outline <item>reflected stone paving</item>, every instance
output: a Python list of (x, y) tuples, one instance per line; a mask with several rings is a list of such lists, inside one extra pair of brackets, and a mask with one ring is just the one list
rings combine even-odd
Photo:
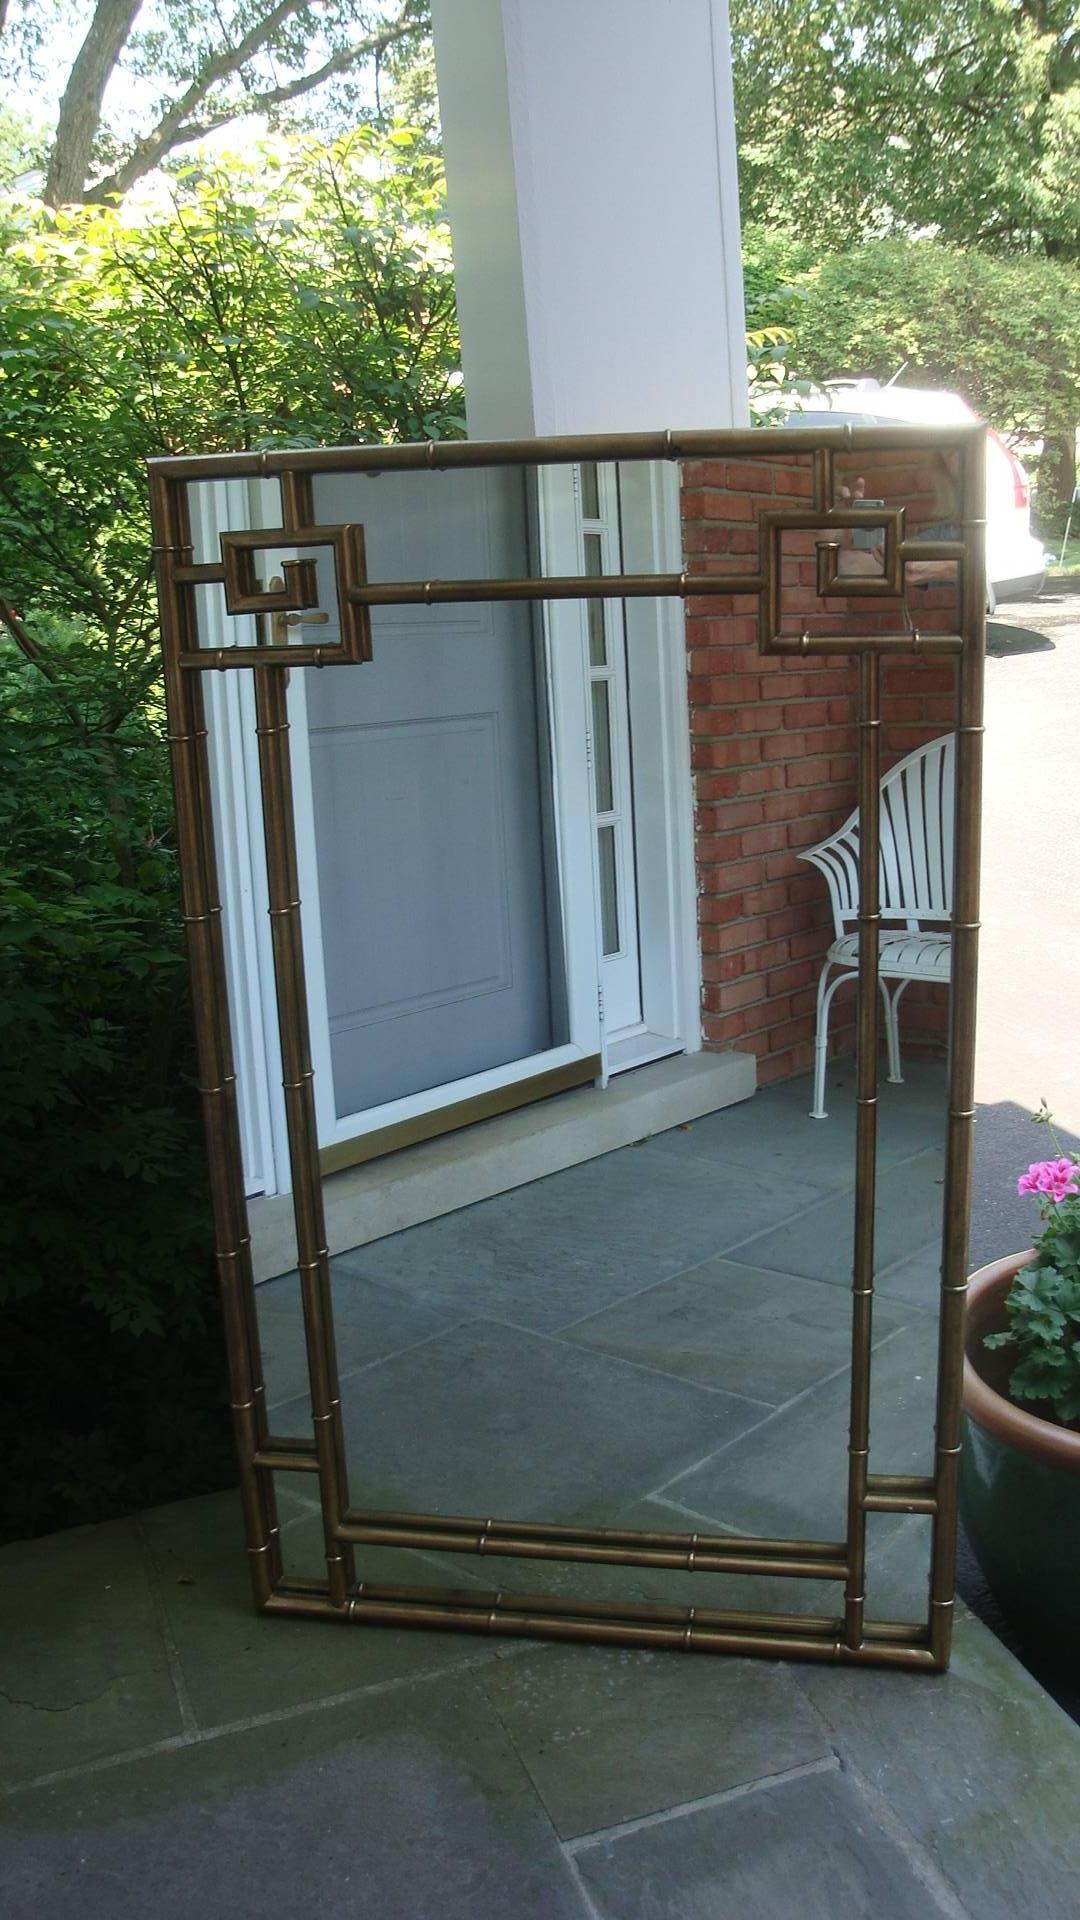
[[(953, 1670), (946, 1678), (394, 1631), (334, 1628), (251, 1613), (236, 1498), (226, 1493), (0, 1552), (0, 1763), (6, 1780), (0, 1853), (5, 1915), (172, 1919), (201, 1912), (383, 1920), (723, 1920), (766, 1912), (772, 1920), (922, 1920), (922, 1916), (1056, 1920), (1073, 1910), (1080, 1851), (1073, 1820), (1080, 1734), (990, 1633), (960, 1607)], [(830, 1090), (831, 1120), (809, 1122), (807, 1084), (795, 1082), (686, 1127), (336, 1259), (334, 1289), (353, 1500), (366, 1504), (679, 1529), (839, 1535), (843, 1526), (853, 1123), (850, 1085)], [(926, 1472), (931, 1434), (943, 1091), (940, 1070), (914, 1065), (904, 1088), (882, 1087), (872, 1470)], [(837, 1590), (817, 1583), (499, 1561), (371, 1549), (359, 1556), (372, 1579), (624, 1594), (691, 1604), (834, 1612)], [(879, 1618), (922, 1613), (929, 1545), (924, 1520), (871, 1516), (869, 1596)], [(305, 1370), (294, 1280), (259, 1289), (260, 1324), (277, 1430), (306, 1431)], [(296, 1571), (319, 1569), (319, 1516), (295, 1475), (281, 1495), (286, 1559)]]

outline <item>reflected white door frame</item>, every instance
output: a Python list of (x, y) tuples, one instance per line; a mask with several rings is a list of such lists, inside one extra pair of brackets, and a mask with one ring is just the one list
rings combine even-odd
[[(667, 1055), (700, 1049), (700, 976), (693, 855), (693, 813), (684, 615), (678, 600), (632, 600), (625, 602), (552, 603), (548, 608), (549, 645), (556, 655), (578, 654), (590, 769), (588, 818), (595, 898), (596, 978), (602, 1010), (605, 1076)], [(553, 574), (580, 572), (680, 572), (682, 565), (678, 470), (660, 465), (543, 470), (541, 482), (544, 569)]]
[[(637, 601), (626, 603), (545, 602), (542, 670), (550, 722), (552, 813), (561, 898), (569, 1019), (568, 1045), (360, 1115), (341, 1118), (334, 1111), (317, 886), (304, 674), (293, 674), (289, 694), (294, 788), (320, 1145), (326, 1146), (513, 1081), (600, 1052), (604, 1075), (701, 1044), (685, 655), (681, 602)], [(287, 1147), (280, 1084), (253, 723), (245, 676), (208, 677), (211, 758), (219, 796), (219, 868), (226, 927), (247, 1191), (252, 1194), (287, 1190)], [(598, 513), (583, 518), (581, 478), (575, 469), (548, 468), (538, 474), (540, 562), (548, 573), (586, 571), (586, 534), (602, 534), (610, 561), (633, 571), (678, 571), (682, 563), (675, 470), (600, 471)], [(199, 558), (210, 555), (222, 524), (275, 524), (280, 509), (273, 483), (254, 482), (251, 497), (205, 500), (196, 535)], [(625, 912), (632, 902), (635, 938), (606, 953), (599, 831), (615, 826), (622, 840), (616, 881)], [(613, 727), (612, 799), (620, 804), (597, 811), (595, 685), (606, 683)], [(614, 641), (600, 663), (595, 626), (590, 646), (589, 607), (603, 606)], [(604, 1023), (605, 1002), (620, 1020)], [(625, 649), (621, 688), (614, 682)]]

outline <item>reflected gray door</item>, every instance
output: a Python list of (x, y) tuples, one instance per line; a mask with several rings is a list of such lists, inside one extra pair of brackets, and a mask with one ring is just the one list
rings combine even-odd
[[(317, 866), (336, 1111), (342, 1117), (538, 1053), (553, 1044), (539, 727), (531, 609), (527, 605), (489, 604), (372, 610), (374, 661), (361, 667), (306, 670)], [(323, 477), (315, 482), (315, 515), (321, 523), (363, 522), (369, 579), (395, 580), (523, 574), (528, 571), (524, 482), (520, 472), (464, 472)], [(320, 604), (335, 604), (324, 580)]]

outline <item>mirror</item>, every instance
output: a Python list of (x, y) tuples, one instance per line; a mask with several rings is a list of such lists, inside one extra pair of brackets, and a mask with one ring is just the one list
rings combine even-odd
[[(611, 442), (587, 457), (428, 468), (410, 451), (312, 456), (303, 488), (258, 474), (201, 493), (186, 619), (219, 666), (230, 589), (214, 572), (213, 525), (253, 555), (255, 594), (303, 597), (284, 617), (297, 665), (198, 676), (205, 693), (231, 1029), (269, 1435), (261, 1445), (281, 1490), (287, 1576), (322, 1579), (327, 1551), (316, 1471), (286, 1472), (299, 1450), (328, 1474), (327, 1434), (341, 1435), (350, 1513), (339, 1531), (376, 1608), (417, 1606), (378, 1588), (438, 1588), (448, 1621), (491, 1603), (547, 1623), (606, 1618), (664, 1645), (691, 1631), (710, 1641), (941, 1661), (926, 1609), (934, 1511), (945, 1565), (952, 1514), (934, 1477), (949, 1044), (970, 1051), (965, 955), (952, 952), (958, 720), (965, 618), (965, 447), (897, 428), (857, 444), (817, 431), (718, 437), (677, 466)], [(863, 821), (877, 813), (878, 979), (857, 1065)], [(693, 989), (671, 956), (689, 926), (707, 1056), (697, 1056)], [(352, 658), (344, 608), (364, 608), (371, 659)], [(950, 1319), (943, 1388), (952, 1393), (960, 1350)], [(695, 1100), (688, 1081), (705, 1070), (734, 1076)], [(332, 1307), (340, 1408), (328, 1375), (327, 1305)], [(363, 573), (342, 585), (343, 552), (363, 550)]]

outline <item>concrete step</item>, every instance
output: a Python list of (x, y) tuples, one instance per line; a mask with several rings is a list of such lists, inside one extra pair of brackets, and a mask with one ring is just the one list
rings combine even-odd
[[(325, 1178), (323, 1189), (330, 1254), (343, 1252), (475, 1203), (749, 1098), (756, 1088), (756, 1064), (751, 1054), (724, 1052), (675, 1056), (619, 1075), (604, 1089), (582, 1087)], [(262, 1281), (293, 1269), (296, 1259), (291, 1197), (286, 1194), (249, 1200), (255, 1278)]]

